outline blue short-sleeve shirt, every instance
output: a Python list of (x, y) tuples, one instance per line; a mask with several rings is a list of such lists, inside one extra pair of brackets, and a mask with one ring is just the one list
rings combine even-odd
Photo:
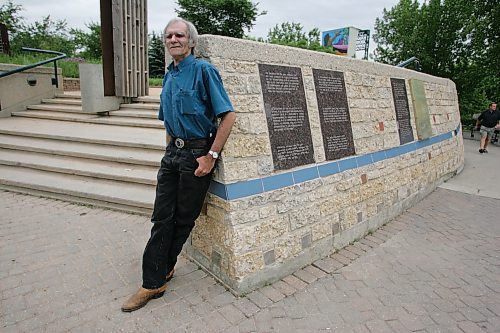
[(216, 132), (217, 126), (216, 118), (227, 112), (234, 112), (233, 107), (223, 85), (220, 75), (215, 67), (208, 62), (196, 59), (192, 54), (175, 66), (171, 63), (164, 78), (162, 91), (160, 97), (160, 106), (158, 118), (163, 121), (167, 132), (171, 137), (177, 137), (187, 140), (207, 138)]

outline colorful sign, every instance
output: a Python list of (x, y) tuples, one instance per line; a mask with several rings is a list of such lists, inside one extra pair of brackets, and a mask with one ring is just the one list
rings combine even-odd
[(344, 55), (344, 56), (348, 54), (349, 40), (349, 28), (348, 27), (322, 32), (322, 45), (326, 47), (332, 47), (335, 52), (335, 54), (340, 55)]

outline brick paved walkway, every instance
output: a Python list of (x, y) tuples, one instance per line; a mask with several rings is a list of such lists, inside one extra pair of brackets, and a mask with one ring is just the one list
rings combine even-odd
[(273, 284), (238, 299), (187, 260), (181, 261), (164, 297), (150, 302), (145, 308), (130, 314), (121, 313), (120, 307), (127, 296), (137, 288), (140, 282), (140, 257), (150, 229), (148, 218), (58, 201), (0, 191), (0, 332), (280, 332), (500, 332), (500, 200), (438, 189), (417, 205), (371, 235), (343, 250)]

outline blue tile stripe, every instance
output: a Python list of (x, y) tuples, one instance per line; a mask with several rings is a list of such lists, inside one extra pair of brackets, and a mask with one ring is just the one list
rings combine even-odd
[(286, 187), (325, 177), (351, 169), (354, 169), (392, 158), (427, 147), (440, 142), (451, 139), (461, 133), (461, 124), (457, 128), (449, 132), (425, 139), (409, 143), (377, 152), (353, 156), (339, 160), (326, 162), (312, 166), (307, 166), (303, 169), (290, 171), (283, 173), (255, 179), (226, 184), (216, 181), (212, 181), (209, 190), (209, 192), (225, 200), (235, 200), (266, 192), (272, 191)]

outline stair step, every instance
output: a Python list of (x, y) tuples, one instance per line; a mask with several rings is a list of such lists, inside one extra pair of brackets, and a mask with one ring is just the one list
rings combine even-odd
[(36, 152), (64, 156), (70, 156), (91, 159), (151, 166), (158, 168), (163, 155), (163, 151), (139, 148), (124, 147), (87, 143), (26, 137), (0, 134), (0, 148), (15, 149), (15, 150)]
[(61, 111), (29, 110), (23, 111), (12, 112), (12, 117), (24, 117), (45, 119), (49, 119), (71, 121), (82, 121), (88, 119), (94, 119), (99, 116), (95, 114), (77, 113)]
[(133, 101), (139, 103), (160, 103), (160, 97), (158, 96), (143, 96), (139, 97), (133, 98)]
[(120, 105), (120, 108), (137, 109), (151, 110), (155, 110), (157, 113), (159, 109), (159, 104), (141, 103), (133, 103), (129, 104), (125, 103)]
[(37, 105), (29, 105), (26, 107), (28, 111), (29, 110), (52, 111), (62, 112), (75, 113), (95, 114), (99, 114), (96, 112), (83, 112), (82, 108), (81, 106), (65, 105), (59, 105), (43, 104), (39, 104)]
[(155, 191), (154, 186), (150, 185), (126, 183), (66, 174), (59, 174), (15, 166), (0, 165), (0, 183), (2, 188), (18, 191), (24, 193), (46, 196), (86, 204), (92, 204), (100, 206), (128, 211), (146, 213), (150, 212), (153, 206)]
[(81, 106), (82, 104), (81, 99), (65, 98), (53, 98), (51, 99), (42, 99), (42, 103), (51, 104), (60, 104), (73, 105), (77, 105)]
[(17, 166), (39, 170), (83, 176), (96, 178), (151, 185), (156, 185), (157, 168), (150, 166), (133, 165), (116, 162), (92, 160), (65, 156), (51, 155), (35, 152), (17, 151), (9, 149), (0, 149), (0, 164), (4, 165)]
[(97, 119), (94, 121), (88, 121), (90, 122), (113, 125), (126, 126), (136, 127), (143, 128), (164, 129), (164, 125), (162, 121), (158, 120), (156, 116), (154, 119), (146, 118), (134, 118), (126, 116), (126, 117), (113, 116), (111, 117), (104, 117)]
[(163, 122), (159, 121), (156, 117), (154, 119), (150, 117), (148, 118), (143, 117), (139, 118), (133, 118), (129, 116), (120, 117), (118, 116), (101, 116), (92, 114), (78, 113), (67, 113), (59, 111), (21, 111), (19, 112), (13, 112), (11, 116), (19, 117), (23, 117), (43, 119), (47, 119), (63, 121), (99, 124), (104, 124), (122, 126), (127, 126), (149, 128), (156, 128), (160, 129), (164, 128)]
[(57, 98), (77, 99), (79, 99), (81, 100), (81, 94), (78, 90), (77, 92), (65, 92), (61, 94), (62, 93), (56, 93), (55, 96)]
[(155, 111), (149, 110), (127, 109), (125, 108), (120, 108), (120, 110), (112, 111), (108, 112), (110, 116), (133, 117), (142, 118), (147, 118), (158, 119), (158, 112), (156, 109)]
[(53, 120), (12, 117), (10, 118), (3, 118), (0, 122), (0, 134), (7, 134), (28, 137), (46, 138), (49, 139), (91, 143), (97, 144), (154, 149), (164, 151), (165, 147), (165, 129), (146, 128), (123, 126), (117, 126), (102, 124), (93, 124), (77, 122), (68, 122)]

